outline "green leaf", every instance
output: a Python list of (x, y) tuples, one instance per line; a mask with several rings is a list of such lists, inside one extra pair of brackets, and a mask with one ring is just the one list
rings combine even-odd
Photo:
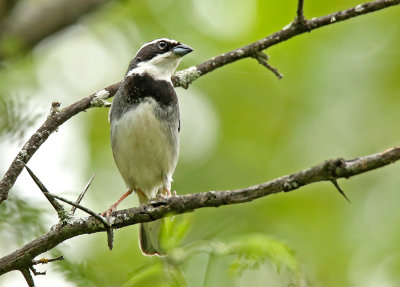
[(180, 216), (176, 218), (172, 217), (168, 217), (163, 219), (163, 225), (160, 238), (161, 244), (164, 248), (166, 250), (170, 251), (178, 247), (182, 242), (190, 227), (193, 220), (193, 215), (189, 214), (185, 214), (187, 215)]
[(0, 234), (4, 233), (8, 236), (12, 236), (19, 246), (21, 245), (27, 240), (35, 236), (39, 236), (45, 232), (45, 227), (41, 215), (43, 210), (17, 196), (13, 196), (13, 198), (6, 201), (0, 205)]
[(171, 265), (164, 261), (164, 265), (163, 262), (159, 260), (150, 264), (145, 265), (137, 269), (129, 275), (130, 279), (121, 286), (124, 287), (136, 287), (153, 286), (178, 287), (187, 286), (187, 284), (183, 274), (179, 267)]
[(299, 275), (299, 266), (293, 250), (284, 243), (271, 238), (268, 236), (261, 234), (251, 234), (236, 238), (226, 244), (226, 249), (224, 252), (225, 255), (235, 255), (236, 258), (229, 267), (231, 271), (240, 275), (244, 271), (250, 269), (257, 269), (268, 260), (276, 267), (278, 272), (283, 268), (285, 268), (296, 276)]

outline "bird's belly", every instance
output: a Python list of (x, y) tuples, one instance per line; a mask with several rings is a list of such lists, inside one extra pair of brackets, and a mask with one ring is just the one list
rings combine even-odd
[(114, 158), (117, 166), (126, 184), (129, 189), (141, 189), (148, 199), (154, 198), (161, 187), (169, 187), (177, 161), (179, 145), (178, 144), (178, 132), (176, 126), (176, 133), (170, 131), (176, 124), (160, 120), (155, 114), (155, 101), (141, 103), (134, 109), (125, 113), (115, 122), (111, 137)]

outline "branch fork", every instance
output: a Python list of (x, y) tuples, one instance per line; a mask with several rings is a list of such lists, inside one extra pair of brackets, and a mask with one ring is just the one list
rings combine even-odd
[[(324, 181), (335, 183), (339, 178), (347, 178), (379, 168), (400, 160), (400, 147), (395, 147), (382, 152), (349, 160), (345, 160), (341, 158), (325, 161), (315, 166), (250, 187), (235, 190), (213, 191), (170, 197), (161, 201), (155, 201), (143, 206), (118, 211), (113, 214), (113, 227), (118, 228), (159, 219), (174, 214), (180, 214), (190, 212), (200, 208), (212, 207), (249, 202), (255, 199), (285, 191), (291, 191), (312, 183)], [(27, 244), (21, 248), (0, 259), (0, 275), (13, 270), (21, 270), (28, 282), (30, 274), (27, 270), (32, 264), (33, 258), (53, 248), (67, 239), (80, 235), (107, 231), (108, 227), (94, 215), (84, 219), (69, 221), (64, 224), (58, 224), (47, 233)]]
[(269, 57), (268, 55), (264, 53), (259, 51), (259, 52), (254, 53), (253, 57), (262, 65), (272, 72), (276, 75), (278, 79), (282, 79), (283, 77), (283, 75), (277, 69), (273, 67), (268, 63)]
[(294, 25), (297, 26), (306, 26), (307, 22), (306, 18), (304, 16), (304, 11), (303, 13), (304, 7), (304, 0), (298, 0), (297, 11), (295, 20), (293, 22)]

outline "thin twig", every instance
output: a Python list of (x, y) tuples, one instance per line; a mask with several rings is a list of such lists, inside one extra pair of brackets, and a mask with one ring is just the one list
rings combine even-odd
[(332, 183), (342, 196), (350, 203), (351, 203), (351, 202), (344, 192), (343, 190), (338, 183), (336, 179), (332, 179), (331, 181)]
[(262, 65), (274, 73), (278, 78), (278, 79), (282, 79), (283, 77), (283, 75), (277, 69), (273, 67), (268, 63), (269, 57), (265, 53), (261, 52), (256, 52), (254, 56), (255, 59)]
[(35, 276), (42, 275), (46, 275), (46, 271), (41, 272), (37, 271), (33, 265), (29, 266), (29, 268)]
[[(53, 206), (61, 206), (63, 215), (65, 215), (65, 211), (63, 207), (53, 198), (55, 198), (71, 205), (76, 208), (80, 209), (91, 215), (99, 220), (106, 226), (107, 226), (109, 231), (107, 232), (108, 236), (107, 239), (108, 245), (111, 251), (113, 244), (113, 232), (110, 223), (102, 216), (79, 204), (80, 201), (83, 197), (86, 191), (89, 187), (95, 175), (95, 172), (86, 186), (83, 193), (78, 197), (77, 204), (64, 198), (50, 193), (39, 179), (26, 164), (25, 167), (35, 182), (39, 187), (43, 193)], [(36, 275), (36, 271), (32, 266), (32, 271)], [(56, 209), (59, 214), (61, 213)]]
[[(306, 25), (289, 25), (279, 31), (272, 34), (264, 38), (239, 48), (212, 58), (200, 64), (178, 72), (171, 79), (175, 86), (187, 87), (200, 77), (221, 67), (244, 58), (253, 57), (255, 52), (264, 50), (272, 46), (285, 41), (296, 36), (322, 27), (363, 15), (400, 4), (400, 0), (377, 0), (358, 5), (354, 7), (327, 15), (311, 19), (306, 21)], [(31, 137), (18, 154), (11, 164), (3, 178), (0, 182), (0, 203), (8, 198), (9, 192), (23, 168), (23, 163), (27, 163), (33, 155), (54, 131), (66, 121), (80, 112), (84, 111), (92, 107), (104, 106), (104, 100), (113, 96), (118, 89), (120, 83), (116, 83), (106, 88), (95, 93), (59, 111), (59, 113), (51, 114), (43, 124)]]
[(49, 194), (52, 196), (57, 199), (76, 207), (77, 208), (82, 210), (91, 215), (102, 222), (106, 227), (107, 235), (107, 243), (110, 250), (112, 250), (113, 246), (113, 232), (111, 224), (107, 219), (85, 207), (75, 203), (64, 198), (53, 194)]
[(47, 259), (43, 258), (38, 260), (34, 260), (30, 263), (28, 272), (30, 270), (35, 276), (40, 275), (46, 275), (46, 271), (40, 272), (35, 269), (34, 265), (43, 264), (41, 265), (56, 261), (60, 260), (64, 260), (64, 257), (62, 256), (60, 256), (55, 258), (49, 259)]
[[(282, 176), (264, 183), (241, 189), (220, 191), (212, 191), (171, 197), (167, 199), (151, 202), (147, 205), (113, 212), (113, 227), (118, 228), (159, 219), (172, 214), (180, 214), (193, 211), (200, 208), (212, 207), (249, 202), (256, 199), (284, 191), (288, 192), (298, 189), (303, 186), (322, 181), (332, 181), (332, 179), (348, 178), (363, 173), (385, 166), (400, 160), (400, 146), (382, 152), (350, 160), (340, 158), (328, 160), (316, 165), (289, 175)], [(70, 238), (80, 235), (106, 231), (107, 227), (99, 223), (97, 218), (89, 217), (87, 218), (56, 225), (52, 230), (15, 251), (0, 259), (0, 275), (13, 270), (20, 269), (22, 264), (29, 258), (33, 258), (51, 249)]]
[(29, 268), (23, 268), (25, 269), (20, 269), (20, 271), (23, 275), (29, 287), (35, 287), (35, 284), (32, 276), (30, 272)]
[(41, 265), (45, 264), (50, 263), (55, 261), (64, 260), (64, 258), (61, 254), (61, 256), (54, 258), (48, 259), (42, 258), (38, 260), (34, 260), (32, 261), (32, 265), (43, 264)]
[[(80, 194), (75, 202), (75, 204), (80, 204), (80, 203), (84, 196), (86, 192), (90, 186), (96, 174), (96, 171), (91, 177), (85, 187), (82, 193)], [(71, 214), (74, 214), (76, 210), (76, 207), (74, 206), (72, 206), (71, 210)]]
[(76, 208), (80, 209), (85, 212), (94, 217), (102, 222), (105, 226), (110, 227), (110, 224), (105, 218), (89, 209), (81, 205), (77, 204), (62, 197), (54, 194), (49, 193), (49, 195), (53, 197), (66, 203), (76, 207)]
[(57, 202), (54, 198), (49, 195), (50, 193), (44, 185), (39, 179), (33, 172), (26, 164), (24, 164), (26, 169), (33, 180), (39, 188), (50, 203), (56, 211), (60, 220), (65, 220), (66, 216), (66, 214), (65, 210), (62, 205)]
[(115, 83), (74, 103), (67, 107), (58, 111), (52, 108), (52, 112), (41, 126), (31, 137), (25, 144), (14, 160), (1, 181), (0, 182), (0, 203), (6, 199), (11, 188), (20, 174), (24, 167), (24, 163), (27, 163), (33, 155), (48, 138), (50, 134), (57, 130), (61, 125), (75, 115), (92, 107), (99, 106), (103, 103), (103, 99), (113, 96), (118, 89), (120, 83)]
[(305, 22), (304, 11), (303, 13), (304, 0), (298, 0), (297, 11), (297, 16), (295, 21), (299, 23), (299, 22), (302, 23), (300, 22)]
[(113, 248), (114, 237), (114, 233), (112, 228), (109, 228), (105, 231), (107, 231), (107, 241), (109, 249), (110, 250), (114, 249)]

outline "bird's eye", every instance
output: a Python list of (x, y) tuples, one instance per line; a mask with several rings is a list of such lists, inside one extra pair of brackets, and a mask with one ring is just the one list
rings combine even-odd
[(162, 41), (158, 42), (158, 45), (160, 49), (165, 49), (167, 47), (167, 43), (165, 41)]

